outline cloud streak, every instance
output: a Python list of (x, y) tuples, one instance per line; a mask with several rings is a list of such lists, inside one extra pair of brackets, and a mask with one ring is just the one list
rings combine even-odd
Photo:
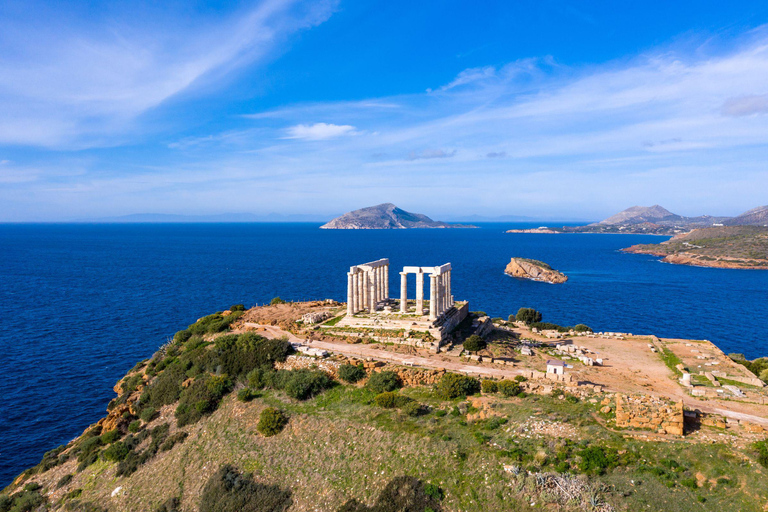
[[(58, 148), (83, 147), (113, 144), (116, 138), (130, 131), (137, 117), (173, 98), (196, 87), (208, 86), (237, 69), (269, 58), (292, 33), (324, 22), (332, 12), (333, 3), (324, 2), (308, 5), (291, 0), (265, 0), (251, 10), (231, 13), (211, 23), (181, 17), (179, 12), (158, 10), (145, 14), (146, 18), (117, 12), (122, 22), (92, 18), (76, 19), (69, 25), (51, 24), (41, 25), (11, 9), (0, 19), (0, 71), (0, 144), (37, 146)], [(38, 10), (30, 7), (25, 12), (38, 14)]]

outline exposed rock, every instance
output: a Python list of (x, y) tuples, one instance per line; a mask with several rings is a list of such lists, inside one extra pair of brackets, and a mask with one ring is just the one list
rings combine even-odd
[(320, 229), (397, 229), (420, 228), (473, 228), (477, 226), (458, 224), (451, 224), (439, 221), (435, 221), (425, 215), (405, 211), (390, 202), (378, 205), (355, 210), (338, 217), (323, 225)]
[(553, 269), (543, 262), (522, 258), (512, 258), (510, 262), (505, 269), (505, 273), (514, 277), (557, 284), (566, 282), (568, 278), (560, 272)]

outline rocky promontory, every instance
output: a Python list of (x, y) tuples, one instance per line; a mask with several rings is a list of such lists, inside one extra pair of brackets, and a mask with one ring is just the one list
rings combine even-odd
[(512, 258), (505, 268), (505, 273), (513, 277), (557, 284), (563, 283), (567, 281), (568, 277), (562, 273), (553, 269), (547, 264), (541, 261), (524, 258)]
[(768, 269), (768, 228), (757, 226), (721, 226), (709, 228), (695, 229), (688, 233), (679, 235), (659, 244), (648, 244), (634, 245), (622, 250), (625, 252), (647, 254), (662, 257), (664, 262), (678, 264), (719, 268)]
[(426, 215), (408, 212), (391, 203), (386, 203), (351, 211), (319, 227), (323, 229), (399, 229), (422, 228), (472, 228), (477, 227), (472, 225), (454, 224), (433, 220)]

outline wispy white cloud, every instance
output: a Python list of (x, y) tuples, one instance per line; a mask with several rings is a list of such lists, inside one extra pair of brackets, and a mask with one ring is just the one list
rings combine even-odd
[(291, 139), (322, 140), (335, 138), (343, 136), (356, 134), (355, 127), (350, 125), (339, 125), (323, 123), (316, 123), (312, 124), (301, 124), (287, 128), (288, 134), (286, 138)]
[(722, 115), (738, 117), (756, 114), (764, 114), (768, 113), (768, 94), (762, 95), (753, 95), (727, 99), (721, 108)]
[[(524, 59), (502, 67), (466, 70), (443, 88), (437, 83), (433, 92), (349, 101), (288, 105), (261, 113), (247, 112), (243, 130), (225, 130), (172, 143), (173, 156), (149, 169), (123, 163), (123, 176), (93, 173), (75, 181), (81, 187), (38, 195), (41, 201), (93, 201), (110, 214), (157, 210), (153, 205), (179, 204), (180, 212), (189, 204), (226, 205), (228, 210), (252, 211), (255, 196), (261, 209), (327, 212), (330, 204), (334, 213), (367, 202), (373, 204), (388, 200), (439, 214), (442, 208), (451, 213), (471, 195), (476, 213), (603, 216), (632, 204), (661, 204), (680, 214), (734, 214), (747, 207), (765, 203), (768, 178), (764, 165), (768, 143), (768, 120), (762, 101), (768, 94), (768, 36), (763, 28), (725, 46), (661, 48), (633, 58), (580, 68), (565, 68), (550, 58)], [(0, 189), (0, 201), (11, 197)]]
[(158, 10), (141, 19), (125, 14), (125, 21), (118, 22), (113, 19), (85, 19), (67, 24), (38, 25), (34, 20), (39, 10), (30, 8), (28, 18), (19, 17), (18, 11), (0, 18), (0, 56), (0, 143), (54, 147), (83, 147), (110, 143), (112, 137), (129, 131), (138, 116), (195, 86), (208, 86), (244, 65), (263, 60), (281, 51), (280, 45), (294, 32), (321, 23), (331, 14), (334, 4), (331, 0), (308, 4), (293, 0), (264, 0), (251, 10), (234, 12), (209, 23), (201, 23), (185, 14)]

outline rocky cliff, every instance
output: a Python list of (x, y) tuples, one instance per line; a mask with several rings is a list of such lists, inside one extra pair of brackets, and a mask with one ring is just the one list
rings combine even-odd
[(433, 220), (426, 215), (408, 212), (391, 203), (385, 203), (379, 205), (355, 210), (338, 217), (323, 225), (320, 229), (397, 229), (420, 228), (468, 228), (477, 226), (458, 224), (451, 224)]
[(557, 284), (566, 282), (568, 277), (558, 271), (553, 269), (545, 263), (535, 260), (520, 258), (512, 258), (504, 272), (514, 277)]

